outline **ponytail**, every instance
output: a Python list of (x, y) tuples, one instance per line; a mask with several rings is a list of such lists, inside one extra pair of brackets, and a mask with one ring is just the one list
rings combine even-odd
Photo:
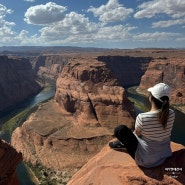
[(161, 99), (163, 101), (162, 104), (161, 111), (159, 113), (159, 122), (162, 124), (163, 128), (166, 128), (167, 122), (169, 115), (169, 98), (167, 96), (163, 96)]
[(162, 100), (160, 101), (153, 96), (151, 96), (153, 101), (154, 101), (154, 102), (158, 109), (160, 109), (160, 111), (158, 115), (158, 118), (161, 125), (162, 123), (162, 125), (165, 130), (167, 123), (167, 122), (169, 115), (169, 109), (170, 105), (169, 104), (169, 100), (168, 96), (164, 96), (160, 98)]

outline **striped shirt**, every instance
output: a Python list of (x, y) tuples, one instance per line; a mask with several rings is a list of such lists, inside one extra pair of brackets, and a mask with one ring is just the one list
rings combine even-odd
[(173, 125), (175, 117), (175, 114), (173, 110), (171, 108), (169, 111), (169, 117), (167, 123), (166, 128), (163, 128), (162, 124), (159, 123), (158, 116), (159, 111), (154, 111), (143, 113), (141, 113), (137, 116), (135, 126), (135, 130), (137, 130), (141, 131), (141, 138), (148, 140), (158, 141), (162, 141), (171, 136), (171, 132)]
[(175, 118), (175, 114), (173, 110), (169, 109), (169, 117), (167, 123), (166, 128), (162, 128), (164, 127), (159, 123), (158, 119), (158, 115), (159, 111), (154, 111), (150, 112), (142, 113), (137, 116), (135, 125), (135, 129), (140, 131), (141, 132), (141, 136), (139, 137), (134, 133), (138, 141), (138, 146), (135, 155), (135, 159), (136, 163), (140, 166), (143, 166), (148, 168), (157, 166), (163, 163), (167, 157), (171, 156), (172, 154), (170, 143), (171, 129), (172, 131), (173, 123)]

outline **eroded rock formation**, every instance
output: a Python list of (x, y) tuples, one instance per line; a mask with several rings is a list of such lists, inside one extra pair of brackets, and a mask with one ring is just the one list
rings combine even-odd
[(117, 80), (104, 63), (93, 59), (74, 59), (64, 67), (57, 81), (57, 83), (55, 99), (41, 105), (37, 111), (31, 115), (27, 121), (13, 132), (12, 139), (12, 143), (15, 148), (23, 153), (24, 160), (35, 165), (41, 164), (48, 168), (62, 171), (67, 168), (71, 175), (75, 172), (75, 170), (80, 168), (106, 144), (112, 137), (114, 127), (121, 123), (126, 123), (131, 129), (133, 126), (135, 113), (134, 112), (132, 103), (126, 97), (124, 88), (120, 86)]
[(139, 92), (146, 93), (146, 89), (156, 84), (157, 83), (163, 82), (168, 84), (172, 88), (171, 99), (171, 104), (176, 105), (177, 105), (182, 108), (185, 113), (185, 58), (168, 58), (164, 59), (156, 59), (154, 60), (150, 63), (148, 68), (144, 75), (142, 76), (140, 84), (138, 90)]
[(157, 167), (149, 169), (137, 166), (134, 160), (130, 157), (128, 153), (116, 151), (109, 148), (107, 144), (99, 153), (89, 160), (87, 164), (82, 167), (73, 177), (68, 183), (67, 185), (75, 185), (79, 184), (84, 185), (88, 184), (114, 185), (128, 185), (155, 184), (162, 185), (167, 184), (180, 185), (185, 184), (185, 147), (179, 144), (171, 143), (172, 148), (173, 152), (173, 156), (169, 158), (161, 165)]
[(60, 74), (63, 67), (68, 61), (68, 57), (65, 57), (61, 55), (57, 55), (51, 54), (53, 55), (41, 55), (37, 57), (33, 57), (31, 60), (31, 61), (33, 68), (33, 69), (38, 76), (43, 79), (46, 78), (47, 78), (51, 79), (56, 80), (59, 74)]
[(8, 109), (23, 101), (30, 96), (35, 94), (38, 93), (41, 88), (39, 84), (36, 81), (36, 77), (32, 71), (32, 67), (28, 59), (22, 58), (13, 58), (5, 56), (0, 56), (0, 111), (3, 115), (3, 111)]
[(58, 79), (56, 84), (57, 88), (55, 98), (61, 107), (68, 112), (72, 113), (76, 118), (76, 125), (78, 122), (81, 126), (83, 124), (86, 126), (103, 126), (111, 128), (116, 128), (114, 127), (123, 122), (129, 126), (133, 125), (133, 119), (131, 115), (134, 117), (134, 112), (133, 107), (129, 100), (126, 97), (124, 88), (119, 85), (119, 83), (112, 73), (107, 67), (105, 63), (95, 60), (91, 59), (87, 61), (86, 59), (82, 59), (73, 61), (64, 67), (62, 72)]
[(18, 181), (16, 174), (16, 168), (19, 163), (23, 160), (22, 155), (22, 154), (17, 152), (11, 145), (6, 142), (2, 140), (0, 140), (0, 185), (17, 185), (19, 184)]

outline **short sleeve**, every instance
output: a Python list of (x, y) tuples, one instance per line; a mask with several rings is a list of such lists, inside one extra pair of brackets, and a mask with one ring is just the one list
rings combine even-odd
[(136, 130), (142, 131), (143, 124), (142, 123), (142, 118), (141, 114), (138, 114), (137, 118), (136, 116), (135, 129)]

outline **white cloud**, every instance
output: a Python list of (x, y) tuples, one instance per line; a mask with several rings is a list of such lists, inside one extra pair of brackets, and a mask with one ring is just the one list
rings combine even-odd
[(44, 5), (43, 4), (34, 6), (32, 6), (26, 11), (24, 20), (29, 24), (34, 24), (39, 25), (39, 24), (43, 25), (45, 24), (49, 24), (60, 21), (60, 20), (64, 19), (65, 16), (64, 12), (66, 11), (66, 7), (65, 7), (58, 5), (57, 4), (52, 2), (49, 2)]
[(86, 42), (96, 43), (102, 41), (118, 40), (117, 41), (128, 39), (130, 35), (129, 31), (135, 29), (135, 27), (131, 27), (128, 25), (125, 26), (121, 25), (110, 26), (106, 26), (103, 24), (90, 22), (88, 18), (85, 17), (85, 15), (74, 13), (76, 12), (72, 12), (68, 14), (67, 14), (65, 18), (61, 21), (56, 24), (51, 25), (45, 27), (40, 30), (41, 35), (40, 39), (44, 40), (44, 42), (51, 42), (56, 44), (56, 43), (60, 44), (68, 42), (73, 43), (88, 43)]
[(133, 36), (134, 41), (135, 40), (147, 42), (154, 41), (159, 41), (172, 40), (176, 39), (182, 35), (179, 33), (163, 32), (155, 32), (153, 33), (144, 33), (136, 35)]
[(185, 24), (185, 18), (181, 19), (172, 20), (164, 21), (154, 22), (152, 25), (153, 28), (157, 28), (162, 27), (164, 28), (176, 25), (181, 25)]
[(92, 32), (97, 29), (97, 25), (95, 23), (91, 23), (88, 18), (87, 19), (84, 15), (75, 13), (76, 12), (72, 12), (68, 14), (66, 14), (66, 17), (61, 21), (56, 24), (46, 26), (40, 30), (42, 36), (47, 37), (45, 36), (54, 37), (62, 37), (63, 35), (78, 34), (84, 34), (88, 32)]
[(173, 18), (177, 18), (184, 17), (185, 15), (185, 1), (183, 0), (153, 0), (151, 1), (145, 2), (138, 6), (139, 9), (140, 10), (135, 13), (134, 17), (138, 19), (141, 18), (151, 18), (158, 14), (164, 13)]
[[(6, 34), (6, 38), (4, 36), (0, 43), (7, 43), (5, 44), (11, 43), (11, 45), (60, 45), (65, 44), (69, 45), (73, 44), (80, 45), (84, 43), (88, 45), (90, 43), (97, 43), (113, 41), (118, 41), (127, 39), (131, 37), (129, 31), (136, 28), (128, 25), (122, 26), (124, 25), (107, 26), (103, 23), (99, 23), (91, 22), (88, 17), (82, 14), (79, 14), (75, 12), (71, 12), (65, 15), (64, 12), (66, 9), (65, 7), (59, 6), (54, 3), (45, 4), (47, 5), (42, 5), (34, 6), (30, 7), (25, 14), (25, 21), (30, 24), (39, 24), (44, 26), (39, 30), (40, 34), (35, 34), (31, 36), (31, 32), (24, 30), (20, 31), (20, 33), (16, 33), (11, 30), (11, 28), (15, 24), (7, 21), (6, 24), (10, 26), (5, 28), (0, 28), (0, 32), (4, 35)], [(56, 16), (53, 16), (52, 12), (56, 12)], [(2, 18), (2, 22), (6, 22)], [(58, 21), (56, 25), (56, 20)], [(1, 25), (1, 18), (0, 23)]]
[(121, 41), (126, 40), (131, 38), (131, 35), (129, 31), (133, 29), (135, 29), (135, 27), (129, 27), (121, 25), (117, 25), (113, 26), (108, 26), (100, 28), (97, 33), (95, 37), (95, 39), (102, 40), (108, 40)]
[(0, 36), (1, 38), (0, 43), (6, 43), (11, 42), (13, 37), (14, 37), (15, 33), (15, 32), (12, 31), (12, 27), (16, 25), (15, 24), (14, 22), (8, 22), (5, 18), (7, 14), (12, 14), (13, 12), (13, 10), (9, 9), (8, 9), (4, 6), (1, 4), (0, 5)]
[(9, 14), (13, 13), (13, 10), (9, 9), (7, 9), (4, 5), (0, 4), (0, 16), (4, 17), (7, 15), (5, 14)]
[(90, 7), (87, 11), (87, 12), (91, 12), (93, 13), (95, 17), (99, 17), (99, 20), (102, 22), (111, 22), (122, 21), (126, 19), (132, 12), (133, 14), (133, 9), (130, 8), (128, 9), (124, 7), (122, 7), (124, 6), (117, 1), (119, 0), (109, 0), (107, 4), (105, 5), (101, 5), (101, 6), (97, 8), (93, 7)]

